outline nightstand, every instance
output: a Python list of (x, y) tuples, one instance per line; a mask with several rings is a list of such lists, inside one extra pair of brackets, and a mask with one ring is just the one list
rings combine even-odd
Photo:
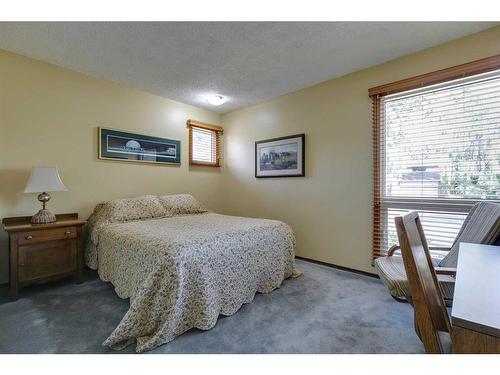
[(49, 224), (30, 224), (31, 216), (21, 217), (4, 218), (2, 222), (9, 236), (9, 257), (10, 283), (9, 294), (12, 301), (17, 300), (20, 288), (30, 284), (41, 283), (50, 281), (69, 276), (76, 276), (77, 284), (82, 281), (83, 254), (82, 243), (82, 228), (86, 221), (78, 219), (78, 213), (56, 215), (57, 221)]

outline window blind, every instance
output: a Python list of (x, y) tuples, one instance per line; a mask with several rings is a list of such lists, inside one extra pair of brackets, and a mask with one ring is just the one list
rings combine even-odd
[(221, 141), (222, 127), (189, 120), (187, 125), (189, 130), (189, 159), (190, 165), (201, 165), (219, 167), (220, 165), (221, 151)]
[(192, 156), (192, 161), (211, 163), (216, 163), (217, 159), (216, 146), (216, 140), (217, 136), (215, 131), (203, 129), (201, 128), (193, 127), (192, 132), (193, 143)]
[[(449, 247), (453, 242), (470, 208), (479, 200), (500, 200), (500, 58), (488, 72), (482, 71), (478, 74), (462, 74), (465, 78), (450, 79), (416, 88), (414, 78), (411, 82), (411, 89), (390, 93), (377, 94), (373, 96), (374, 140), (374, 242), (373, 257), (384, 256), (390, 246), (398, 243), (393, 217), (411, 210), (419, 211), (429, 247)], [(446, 254), (436, 250), (432, 255), (439, 258)], [(399, 82), (399, 87), (405, 87)]]

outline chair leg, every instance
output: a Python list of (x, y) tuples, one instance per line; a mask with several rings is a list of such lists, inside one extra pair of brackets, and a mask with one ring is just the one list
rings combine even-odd
[(404, 303), (408, 303), (408, 300), (406, 298), (398, 297), (391, 295), (393, 299), (394, 299), (398, 302)]

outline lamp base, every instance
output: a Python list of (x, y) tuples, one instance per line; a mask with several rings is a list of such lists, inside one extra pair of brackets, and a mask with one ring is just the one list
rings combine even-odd
[(45, 224), (52, 223), (56, 221), (56, 216), (48, 210), (46, 209), (40, 209), (33, 217), (32, 215), (31, 222), (33, 224)]

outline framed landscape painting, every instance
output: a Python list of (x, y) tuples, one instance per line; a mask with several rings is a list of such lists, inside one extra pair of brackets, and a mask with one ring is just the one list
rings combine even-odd
[(259, 141), (255, 142), (255, 177), (259, 178), (268, 177), (298, 177), (305, 176), (305, 134), (299, 134), (290, 136)]
[(180, 141), (157, 137), (133, 133), (107, 128), (98, 128), (99, 136), (99, 159), (118, 160), (123, 161), (153, 163), (180, 165)]

